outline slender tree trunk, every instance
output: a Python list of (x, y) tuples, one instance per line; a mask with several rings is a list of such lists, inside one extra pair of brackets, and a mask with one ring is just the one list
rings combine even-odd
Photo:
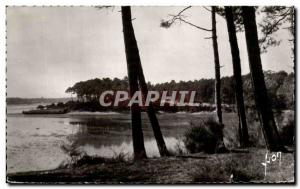
[(245, 30), (245, 34), (247, 46), (250, 69), (254, 91), (256, 107), (258, 111), (259, 116), (266, 142), (267, 148), (271, 151), (286, 151), (285, 147), (284, 147), (280, 138), (271, 107), (271, 104), (267, 92), (266, 84), (265, 83), (260, 54), (260, 50), (258, 40), (257, 28), (256, 23), (255, 11), (254, 7), (248, 7), (244, 6), (246, 7), (242, 7), (242, 13), (244, 24)]
[[(156, 116), (154, 108), (152, 102), (150, 102), (148, 107), (147, 108), (147, 113), (150, 120), (151, 124), (154, 134), (159, 151), (160, 155), (163, 156), (168, 156), (170, 155), (165, 144), (158, 120)], [(139, 61), (139, 80), (141, 88), (144, 98), (146, 97), (148, 93), (148, 88), (145, 79), (141, 63), (140, 59)]]
[(220, 69), (219, 56), (217, 39), (216, 28), (216, 11), (214, 6), (212, 6), (212, 38), (214, 55), (215, 69), (215, 97), (217, 114), (219, 123), (221, 124), (223, 123), (222, 119), (221, 100), (221, 93), (220, 95), (221, 88)]
[[(220, 69), (219, 56), (217, 39), (216, 26), (216, 7), (212, 6), (212, 38), (214, 55), (215, 69), (215, 96), (217, 115), (219, 124), (223, 126), (222, 114), (221, 99), (221, 86)], [(217, 146), (216, 152), (222, 153), (227, 152), (228, 152), (227, 148), (225, 146), (223, 138), (223, 130), (222, 132), (222, 138), (219, 139)]]
[(249, 146), (249, 140), (247, 124), (246, 117), (244, 102), (243, 91), (243, 85), (241, 73), (241, 65), (239, 51), (237, 39), (236, 34), (236, 28), (234, 23), (233, 12), (232, 7), (227, 7), (226, 5), (225, 10), (226, 18), (229, 37), (229, 42), (230, 42), (232, 58), (234, 77), (235, 94), (239, 119), (239, 131), (240, 145), (243, 147)]
[[(139, 90), (138, 85), (139, 63), (138, 65), (139, 59), (139, 53), (132, 24), (131, 14), (131, 10), (129, 6), (121, 7), (122, 17), (123, 31), (126, 55), (128, 74), (131, 98), (135, 92)], [(144, 141), (142, 129), (141, 116), (141, 110), (138, 104), (134, 103), (131, 107), (132, 134), (134, 154), (134, 159), (141, 159), (146, 158), (146, 153), (144, 145)]]

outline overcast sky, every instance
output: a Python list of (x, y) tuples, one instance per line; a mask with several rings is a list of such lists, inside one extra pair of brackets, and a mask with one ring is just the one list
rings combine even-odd
[[(67, 97), (66, 88), (79, 81), (95, 78), (114, 77), (122, 78), (127, 75), (127, 71), (122, 29), (120, 8), (98, 10), (93, 7), (7, 7), (7, 91), (8, 97)], [(185, 81), (197, 79), (214, 77), (214, 65), (212, 40), (203, 38), (211, 36), (209, 32), (201, 31), (183, 23), (175, 25), (168, 29), (160, 28), (160, 20), (168, 18), (168, 14), (175, 14), (184, 7), (132, 7), (133, 23), (134, 27), (146, 80), (153, 83), (184, 80)], [(281, 30), (276, 34), (282, 41), (280, 46), (269, 49), (267, 53), (262, 55), (263, 69), (276, 71), (284, 70), (290, 73), (293, 69), (291, 46), (287, 40), (290, 36), (287, 30)], [(220, 64), (224, 66), (221, 70), (221, 76), (229, 76), (233, 75), (230, 49), (228, 39), (227, 28), (225, 20), (217, 15), (217, 26), (220, 60)], [(184, 13), (187, 17), (186, 19), (202, 27), (211, 28), (211, 14), (201, 7), (193, 7)], [(249, 73), (249, 68), (244, 33), (239, 33), (238, 36), (243, 74)]]

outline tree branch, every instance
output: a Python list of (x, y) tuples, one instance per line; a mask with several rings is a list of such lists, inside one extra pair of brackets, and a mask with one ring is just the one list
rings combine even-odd
[(203, 8), (208, 11), (211, 12), (211, 10), (204, 6), (201, 8)]
[[(267, 40), (270, 35), (278, 30), (277, 27), (278, 29), (278, 27), (285, 18), (286, 20), (286, 18), (290, 13), (291, 9), (289, 9), (283, 13), (278, 15), (279, 14), (273, 15), (272, 20), (274, 20), (273, 22), (269, 21), (268, 20), (267, 18), (264, 22), (268, 23), (266, 24), (261, 24), (261, 26), (266, 25), (267, 25), (270, 27), (266, 28), (266, 31), (262, 33), (264, 33), (263, 39), (262, 37), (259, 41), (260, 43), (261, 48)], [(278, 21), (277, 19), (276, 21), (275, 17), (279, 17)]]
[(207, 31), (211, 32), (212, 30), (211, 29), (207, 29), (196, 25), (181, 18), (176, 18), (179, 20), (187, 24), (189, 24), (189, 25), (201, 30)]
[(184, 19), (185, 16), (181, 14), (183, 13), (183, 12), (192, 7), (193, 6), (189, 6), (187, 7), (186, 7), (177, 14), (175, 15), (170, 14), (168, 15), (172, 17), (172, 18), (168, 20), (162, 20), (161, 23), (161, 27), (169, 28), (170, 26), (176, 22), (176, 20), (180, 20), (178, 21), (183, 22), (198, 29), (205, 31), (209, 31), (209, 32), (213, 30), (205, 28), (204, 28), (200, 26), (194, 24)]
[(186, 7), (177, 14), (177, 16), (180, 16), (183, 12), (192, 7), (193, 6), (190, 6)]

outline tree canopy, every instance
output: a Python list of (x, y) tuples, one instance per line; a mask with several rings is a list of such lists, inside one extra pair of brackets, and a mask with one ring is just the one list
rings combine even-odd
[[(273, 104), (273, 108), (278, 109), (289, 109), (293, 108), (294, 80), (294, 73), (289, 74), (284, 71), (277, 72), (265, 71), (264, 73), (269, 95)], [(78, 99), (82, 100), (93, 101), (93, 100), (98, 101), (101, 94), (104, 90), (121, 91), (128, 91), (128, 78), (124, 77), (123, 79), (113, 78), (115, 79), (105, 78), (100, 79), (98, 78), (92, 79), (75, 83), (72, 87), (67, 88), (66, 93), (69, 93), (77, 95)], [(198, 79), (200, 80), (188, 81), (178, 81), (172, 80), (168, 82), (153, 84), (149, 82), (147, 83), (149, 91), (153, 90), (162, 92), (163, 91), (196, 91), (195, 101), (205, 103), (214, 103), (214, 79)], [(233, 81), (233, 77), (227, 77), (221, 77), (222, 88), (221, 86), (222, 102), (225, 104), (235, 104), (235, 98)], [(248, 109), (254, 107), (254, 100), (250, 75), (251, 74), (243, 75), (244, 86), (245, 104)]]

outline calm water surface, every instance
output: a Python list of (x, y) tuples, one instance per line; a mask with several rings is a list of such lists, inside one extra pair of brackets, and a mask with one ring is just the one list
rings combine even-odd
[[(38, 105), (9, 105), (7, 108), (7, 173), (38, 170), (47, 170), (56, 168), (62, 164), (67, 163), (71, 159), (68, 152), (71, 149), (94, 156), (111, 157), (122, 152), (129, 157), (133, 154), (131, 134), (130, 114), (110, 112), (104, 113), (72, 113), (60, 115), (22, 115), (22, 111), (34, 108)], [(168, 149), (174, 150), (179, 146), (183, 145), (180, 139), (185, 131), (190, 125), (190, 121), (200, 119), (204, 114), (178, 113), (172, 114), (164, 113), (160, 113), (158, 117), (165, 140)], [(149, 157), (159, 156), (159, 154), (149, 122), (147, 115), (143, 113), (143, 127), (146, 152)]]

